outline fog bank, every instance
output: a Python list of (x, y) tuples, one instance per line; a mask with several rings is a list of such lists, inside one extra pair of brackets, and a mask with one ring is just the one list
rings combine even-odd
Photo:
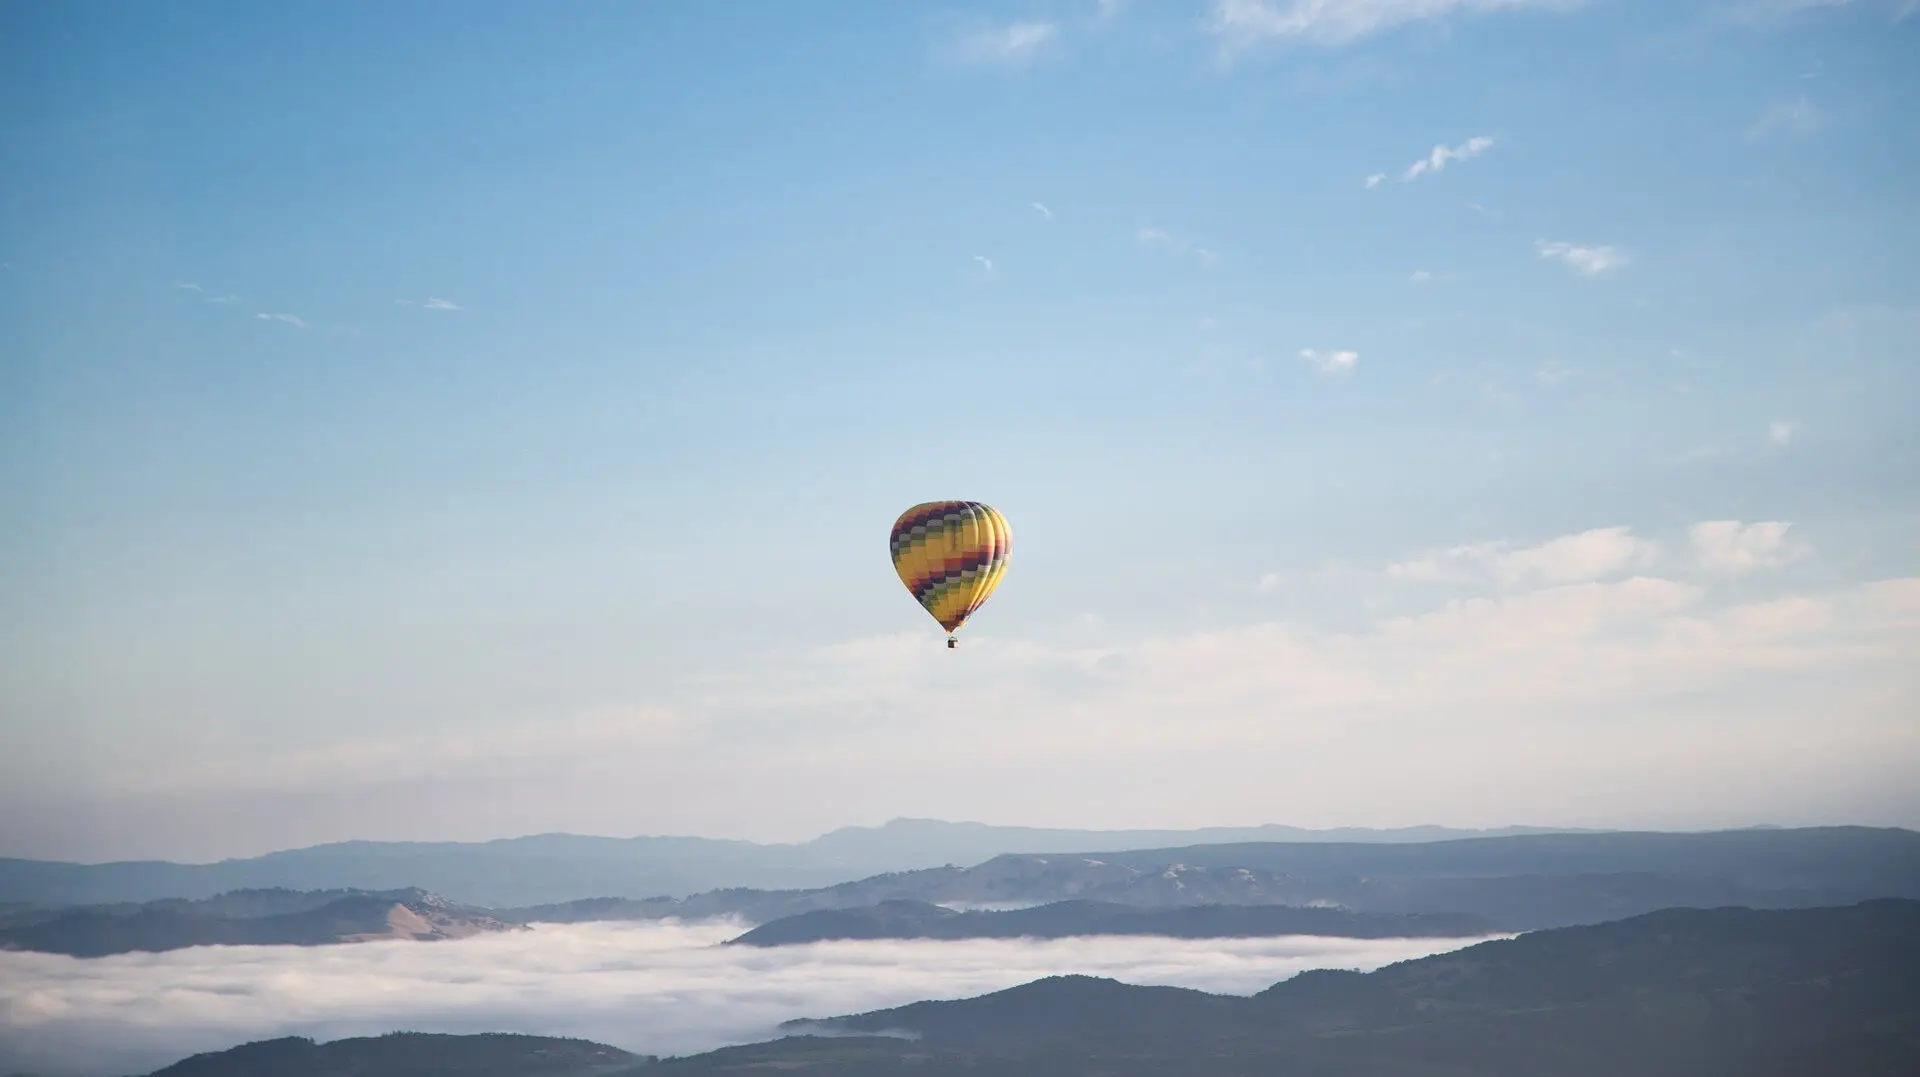
[(278, 1035), (306, 1035), (322, 1040), (400, 1030), (455, 1032), (499, 1031), (583, 1037), (640, 1053), (683, 1054), (769, 1038), (782, 1020), (860, 1012), (924, 999), (968, 997), (1054, 974), (1079, 973), (1247, 995), (1306, 968), (1367, 968), (1469, 945), (1473, 940), (1363, 940), (1311, 937), (1228, 940), (1104, 937), (1055, 940), (841, 941), (767, 949), (716, 945), (744, 929), (736, 922), (538, 925), (529, 931), (439, 943), (383, 942), (323, 947), (213, 947), (88, 959), (24, 952), (0, 952), (0, 1073), (23, 1069), (49, 1077), (117, 1077), (150, 1071), (187, 1055)]

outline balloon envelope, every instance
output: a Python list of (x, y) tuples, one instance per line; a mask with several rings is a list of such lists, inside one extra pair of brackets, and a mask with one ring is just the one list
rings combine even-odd
[(938, 501), (912, 506), (895, 521), (889, 544), (896, 572), (917, 601), (951, 634), (987, 600), (1004, 574), (1011, 543), (1010, 528), (1000, 513), (985, 504), (971, 501)]

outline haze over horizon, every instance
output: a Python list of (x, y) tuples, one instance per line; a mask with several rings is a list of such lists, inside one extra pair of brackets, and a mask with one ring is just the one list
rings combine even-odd
[[(877, 837), (895, 835), (929, 824), (938, 828), (986, 828), (994, 832), (1025, 831), (1084, 835), (1095, 844), (1052, 850), (1062, 852), (1096, 852), (1100, 835), (1162, 834), (1171, 838), (1274, 828), (1316, 836), (1356, 832), (1351, 840), (1367, 841), (1371, 835), (1424, 831), (1442, 832), (1419, 840), (1450, 840), (1509, 831), (1576, 832), (1622, 832), (1632, 830), (1679, 833), (1700, 831), (1789, 829), (1773, 822), (1743, 823), (1706, 827), (1628, 828), (1520, 823), (1481, 827), (1460, 827), (1427, 823), (1374, 827), (1298, 827), (1287, 823), (1201, 824), (1184, 827), (1084, 827), (897, 817), (877, 823), (851, 823), (793, 838), (763, 839), (726, 834), (613, 833), (555, 830), (500, 833), (468, 837), (413, 836), (409, 837), (354, 836), (294, 846), (264, 846), (253, 849), (235, 849), (220, 855), (199, 858), (144, 855), (85, 858), (24, 857), (78, 863), (165, 861), (193, 864), (249, 859), (285, 852), (361, 843), (482, 845), (503, 842), (521, 842), (550, 838), (579, 838), (610, 841), (691, 839), (696, 841), (741, 842), (770, 847), (807, 845), (863, 833)], [(1855, 823), (1832, 822), (1800, 824), (1807, 827), (1868, 825)], [(1285, 835), (1267, 840), (1286, 841)]]
[[(1900, 0), (1467, 0), (1076, 2), (634, 5), (194, 3), (0, 6), (0, 827), (0, 857), (210, 860), (348, 839), (475, 840), (552, 831), (795, 840), (900, 816), (1101, 829), (1250, 825), (1676, 828), (1920, 823), (1920, 197), (1920, 16)], [(991, 503), (1014, 532), (1008, 575), (953, 651), (893, 575), (881, 539), (904, 507), (950, 496)]]

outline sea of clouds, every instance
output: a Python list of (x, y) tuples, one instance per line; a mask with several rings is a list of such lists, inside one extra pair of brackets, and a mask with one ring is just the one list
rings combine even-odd
[(1065, 972), (1105, 976), (1131, 983), (1181, 986), (1248, 995), (1307, 968), (1366, 969), (1463, 946), (1475, 940), (1294, 937), (1190, 940), (1150, 937), (1100, 937), (1053, 940), (849, 941), (764, 949), (718, 945), (744, 929), (738, 922), (666, 922), (536, 925), (532, 930), (437, 943), (390, 941), (320, 947), (212, 947), (87, 959), (29, 952), (0, 952), (0, 1073), (23, 1071), (54, 1077), (109, 1077), (145, 1073), (194, 1053), (291, 1033), (325, 1040), (397, 1030), (444, 1032), (503, 1031), (588, 1038), (639, 1053), (674, 1055), (773, 1038), (781, 1021), (870, 1011), (928, 998), (962, 998)]

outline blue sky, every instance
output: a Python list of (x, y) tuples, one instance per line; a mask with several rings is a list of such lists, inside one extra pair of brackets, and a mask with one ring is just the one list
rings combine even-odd
[[(905, 814), (1066, 825), (1533, 823), (1678, 826), (1847, 821), (1917, 824), (1920, 601), (1920, 272), (1920, 14), (1910, 2), (1410, 0), (808, 5), (742, 4), (9, 4), (0, 25), (0, 716), (15, 747), (0, 764), (0, 856), (223, 855), (343, 837), (477, 838), (550, 829), (782, 838)], [(906, 505), (951, 496), (993, 503), (1016, 532), (1009, 576), (953, 654), (890, 573), (882, 535)]]

